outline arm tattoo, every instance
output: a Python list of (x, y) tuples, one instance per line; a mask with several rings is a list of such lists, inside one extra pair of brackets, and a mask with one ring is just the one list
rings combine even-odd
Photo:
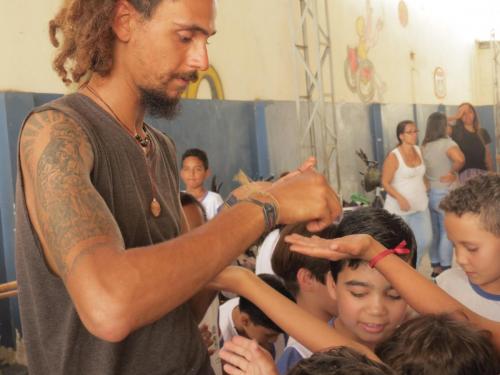
[[(48, 142), (39, 155), (38, 159), (28, 163), (34, 169), (31, 173), (36, 201), (37, 219), (48, 250), (52, 254), (61, 277), (65, 278), (79, 257), (83, 256), (102, 246), (102, 238), (116, 239), (123, 246), (119, 230), (106, 205), (90, 181), (90, 171), (93, 157), (91, 147), (86, 135), (81, 128), (65, 115), (55, 111), (41, 112), (30, 121), (31, 126), (23, 131), (23, 154), (27, 160), (34, 154), (33, 150), (37, 135), (42, 131), (49, 135)], [(70, 253), (78, 244), (82, 249), (73, 258)], [(89, 245), (97, 240), (96, 246), (84, 245), (83, 241), (89, 241)]]

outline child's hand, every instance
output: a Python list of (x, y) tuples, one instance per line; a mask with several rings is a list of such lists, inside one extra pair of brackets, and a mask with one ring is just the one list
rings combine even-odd
[(215, 353), (215, 349), (212, 347), (215, 342), (215, 337), (210, 331), (207, 324), (204, 324), (198, 327), (203, 341), (208, 351), (209, 355), (210, 356)]
[(236, 336), (230, 341), (225, 343), (223, 349), (219, 352), (220, 358), (226, 362), (223, 367), (225, 372), (230, 375), (278, 375), (278, 372), (273, 360), (269, 352), (259, 346), (255, 341), (240, 336)]
[(382, 245), (375, 240), (370, 235), (362, 234), (351, 235), (336, 239), (330, 240), (324, 239), (316, 236), (310, 237), (305, 237), (297, 234), (293, 234), (286, 237), (285, 241), (291, 244), (290, 249), (308, 256), (322, 258), (335, 261), (347, 258), (353, 258), (362, 259), (368, 261), (373, 258), (376, 254), (384, 249)]
[(240, 290), (239, 286), (245, 284), (247, 276), (254, 276), (254, 274), (249, 270), (243, 267), (233, 266), (228, 266), (222, 271), (213, 279), (208, 283), (207, 287), (214, 290), (231, 292), (236, 294), (240, 294), (239, 291)]

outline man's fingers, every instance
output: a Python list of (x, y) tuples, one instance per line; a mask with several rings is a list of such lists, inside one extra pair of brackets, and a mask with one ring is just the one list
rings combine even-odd
[(303, 172), (307, 170), (315, 168), (316, 164), (316, 158), (312, 156), (311, 156), (307, 159), (306, 159), (298, 169), (299, 172)]
[(288, 173), (288, 174), (281, 178), (277, 181), (275, 182), (281, 182), (286, 181), (301, 174), (302, 173), (306, 172), (306, 171), (314, 169), (316, 165), (316, 158), (312, 156), (311, 156), (305, 161), (295, 170)]

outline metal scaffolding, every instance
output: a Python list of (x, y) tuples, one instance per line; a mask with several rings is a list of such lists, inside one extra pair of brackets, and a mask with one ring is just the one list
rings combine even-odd
[(296, 110), (299, 129), (302, 158), (313, 155), (318, 159), (318, 169), (325, 174), (329, 182), (341, 193), (341, 184), (337, 140), (336, 117), (333, 90), (333, 70), (331, 54), (331, 45), (328, 0), (289, 0), (290, 18), (290, 26), (294, 59), (296, 96)]

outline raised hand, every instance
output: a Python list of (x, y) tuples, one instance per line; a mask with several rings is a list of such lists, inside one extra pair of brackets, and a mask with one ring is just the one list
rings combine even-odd
[(225, 343), (223, 348), (219, 353), (221, 359), (226, 362), (223, 367), (225, 372), (230, 375), (278, 375), (278, 372), (270, 353), (258, 345), (257, 342), (240, 336), (236, 336), (230, 341)]
[(279, 205), (279, 224), (288, 224), (298, 222), (308, 222), (307, 227), (308, 231), (319, 231), (332, 224), (342, 211), (338, 196), (328, 184), (324, 176), (311, 169), (308, 169), (302, 172), (278, 182), (272, 185), (267, 191), (275, 197)]
[(327, 259), (333, 261), (348, 258), (356, 258), (369, 260), (381, 250), (381, 245), (370, 236), (365, 234), (361, 234), (351, 235), (331, 240), (321, 238), (316, 236), (310, 237), (305, 237), (297, 234), (293, 234), (286, 237), (285, 241), (291, 244), (290, 249), (308, 256)]
[(215, 353), (215, 349), (212, 347), (215, 342), (215, 335), (212, 334), (209, 329), (207, 324), (203, 324), (198, 327), (203, 341), (207, 349), (210, 356)]

